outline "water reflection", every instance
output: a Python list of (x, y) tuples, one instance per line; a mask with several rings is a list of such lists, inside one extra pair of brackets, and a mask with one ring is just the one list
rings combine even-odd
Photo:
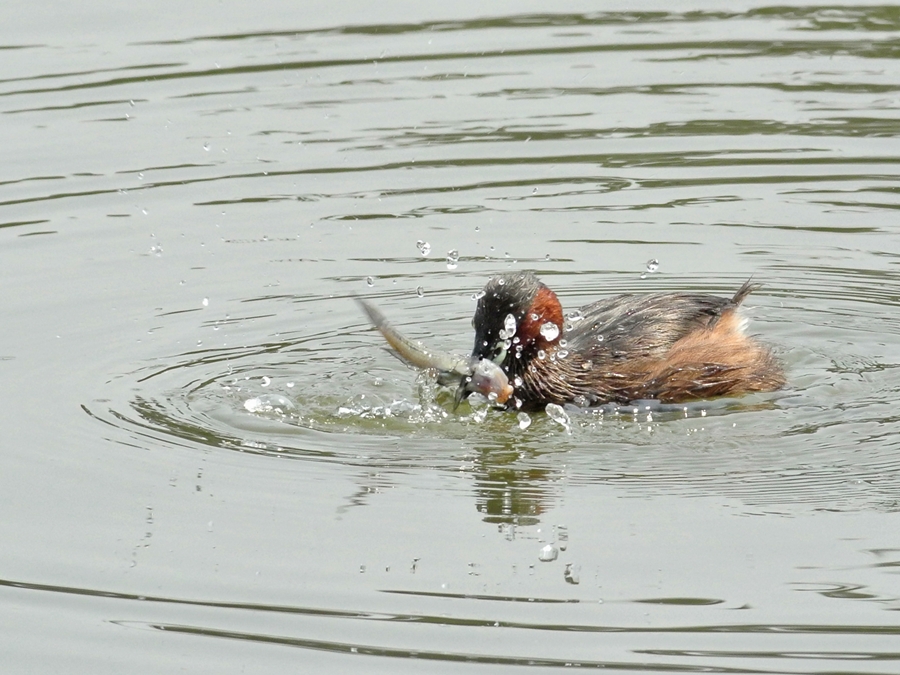
[(540, 516), (559, 498), (558, 490), (554, 489), (554, 481), (562, 477), (562, 473), (549, 467), (522, 466), (522, 453), (512, 448), (504, 450), (489, 448), (476, 451), (474, 464), (471, 470), (474, 481), (474, 497), (477, 510), (483, 515), (484, 522), (517, 526), (532, 526), (540, 523)]

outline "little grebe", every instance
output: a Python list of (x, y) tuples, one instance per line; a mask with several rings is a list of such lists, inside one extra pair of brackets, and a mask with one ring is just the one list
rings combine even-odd
[(730, 298), (688, 293), (616, 296), (587, 305), (565, 320), (559, 298), (531, 272), (504, 274), (491, 279), (480, 295), (474, 317), (475, 341), (471, 362), (487, 360), (496, 363), (507, 377), (498, 379), (497, 390), (490, 393), (490, 383), (463, 380), (457, 392), (457, 402), (475, 388), (509, 407), (536, 408), (551, 403), (575, 402), (582, 406), (650, 399), (673, 403), (696, 399), (778, 390), (786, 383), (781, 366), (769, 349), (744, 333), (745, 320), (738, 312), (739, 305), (758, 285), (747, 282)]

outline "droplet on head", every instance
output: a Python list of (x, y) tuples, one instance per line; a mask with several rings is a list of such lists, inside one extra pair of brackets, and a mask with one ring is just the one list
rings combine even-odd
[(504, 340), (512, 338), (516, 334), (517, 324), (514, 314), (507, 314), (504, 320), (504, 327), (500, 332), (499, 337)]
[(554, 323), (550, 322), (546, 322), (541, 326), (540, 331), (542, 337), (550, 343), (558, 337), (560, 332), (559, 327)]

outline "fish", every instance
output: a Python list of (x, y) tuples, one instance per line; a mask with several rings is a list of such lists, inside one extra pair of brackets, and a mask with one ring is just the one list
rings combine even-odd
[(445, 387), (457, 386), (454, 409), (470, 392), (477, 392), (485, 396), (489, 401), (504, 405), (510, 398), (514, 391), (505, 372), (494, 362), (484, 358), (479, 359), (432, 349), (419, 340), (410, 339), (394, 328), (381, 311), (373, 305), (359, 297), (354, 298), (372, 324), (381, 334), (400, 359), (411, 366), (421, 370), (434, 369), (438, 375), (438, 382)]

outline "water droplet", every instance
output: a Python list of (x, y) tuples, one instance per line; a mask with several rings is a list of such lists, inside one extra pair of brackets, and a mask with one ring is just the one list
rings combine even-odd
[(270, 386), (271, 382), (271, 378), (267, 376), (263, 376), (262, 378), (262, 382), (261, 387), (266, 387)]
[(448, 270), (452, 270), (457, 268), (459, 259), (459, 252), (455, 249), (453, 249), (448, 252), (446, 261)]
[(580, 583), (580, 571), (579, 566), (567, 562), (564, 572), (564, 579), (568, 584), (577, 585)]
[(202, 304), (203, 307), (208, 307), (209, 305), (209, 299), (208, 297), (204, 297), (201, 304)]
[(519, 429), (523, 430), (527, 429), (530, 425), (532, 421), (530, 417), (527, 413), (523, 412), (518, 412), (517, 417), (518, 425)]
[(656, 259), (649, 259), (646, 264), (646, 271), (651, 274), (657, 272), (660, 262)]
[(373, 287), (375, 282), (373, 277), (371, 276), (367, 276), (366, 279), (366, 283), (368, 287)]
[(471, 296), (472, 300), (477, 301), (484, 297), (485, 295), (485, 291), (483, 290), (476, 293), (475, 293)]
[(546, 322), (541, 326), (540, 331), (541, 335), (549, 342), (551, 342), (556, 339), (559, 335), (560, 331), (558, 326), (551, 322)]
[(208, 152), (209, 150), (210, 152), (210, 146), (208, 143), (204, 143), (203, 145), (203, 149)]
[(431, 245), (427, 241), (421, 240), (416, 241), (416, 245), (422, 256), (429, 256), (431, 249)]
[(546, 352), (543, 350), (539, 350), (537, 354), (539, 360), (544, 360), (546, 357)]
[(570, 418), (563, 408), (556, 404), (550, 403), (545, 406), (545, 411), (552, 420), (562, 426), (568, 431), (570, 423)]
[(417, 286), (416, 291), (417, 296), (421, 298), (422, 297), (424, 297), (425, 291), (424, 293), (424, 288), (421, 286)]
[(504, 328), (500, 331), (499, 336), (501, 339), (506, 340), (512, 338), (516, 331), (517, 327), (517, 323), (514, 314), (507, 314), (504, 320)]
[(564, 349), (556, 352), (556, 358), (560, 359), (564, 359), (565, 358), (569, 355), (569, 351)]
[(601, 334), (596, 337), (597, 342), (603, 342), (604, 340), (604, 336)]
[(521, 377), (516, 375), (513, 381), (515, 387), (520, 387), (523, 385), (523, 381)]
[(552, 544), (546, 544), (540, 551), (538, 556), (540, 561), (545, 562), (549, 562), (554, 561), (558, 558), (559, 552), (558, 548)]

